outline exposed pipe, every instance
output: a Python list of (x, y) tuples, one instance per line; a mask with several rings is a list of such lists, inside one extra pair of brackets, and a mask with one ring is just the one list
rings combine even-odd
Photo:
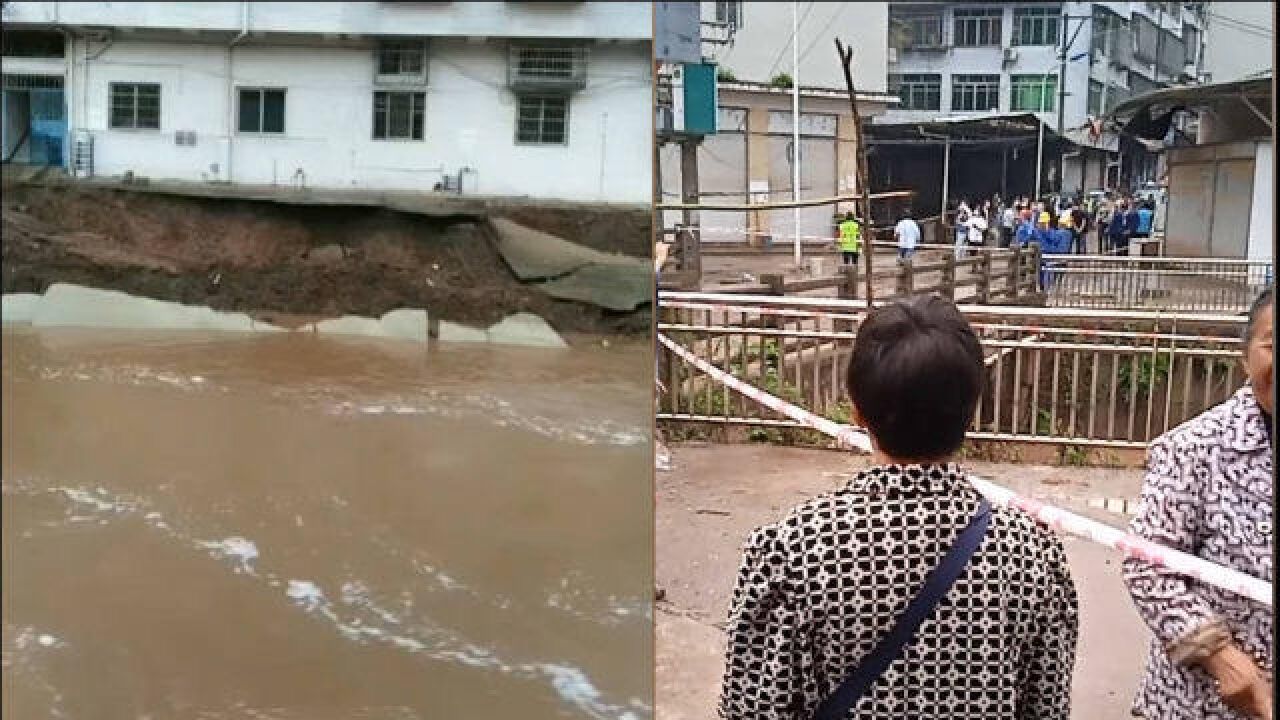
[(227, 120), (226, 127), (227, 147), (225, 160), (226, 170), (226, 181), (229, 185), (233, 180), (233, 146), (235, 130), (235, 104), (233, 74), (233, 57), (234, 47), (240, 43), (249, 33), (249, 0), (241, 0), (241, 28), (239, 32), (229, 43), (226, 58), (226, 74)]

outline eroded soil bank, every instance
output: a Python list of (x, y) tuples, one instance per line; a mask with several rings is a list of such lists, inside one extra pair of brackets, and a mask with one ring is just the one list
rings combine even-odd
[[(55, 282), (67, 282), (246, 314), (285, 326), (308, 319), (346, 315), (378, 316), (399, 307), (426, 308), (433, 319), (484, 326), (522, 310), (540, 315), (561, 333), (648, 334), (650, 309), (621, 314), (579, 302), (555, 300), (515, 278), (498, 253), (485, 216), (434, 217), (376, 207), (284, 204), (257, 200), (218, 199), (137, 193), (97, 187), (5, 183), (3, 198), (3, 292), (42, 292)], [(531, 204), (504, 213), (516, 222), (601, 250), (647, 257), (650, 233), (648, 212), (615, 208), (589, 209)]]

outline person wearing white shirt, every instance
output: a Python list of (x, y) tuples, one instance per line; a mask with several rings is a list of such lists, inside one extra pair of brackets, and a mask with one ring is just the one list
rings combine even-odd
[(1015, 231), (1017, 212), (1016, 208), (1011, 205), (1004, 208), (1001, 218), (1001, 248), (1008, 248), (1012, 243)]
[(896, 225), (894, 231), (900, 259), (910, 258), (914, 253), (921, 239), (921, 231), (918, 224), (912, 217), (911, 211), (907, 210)]

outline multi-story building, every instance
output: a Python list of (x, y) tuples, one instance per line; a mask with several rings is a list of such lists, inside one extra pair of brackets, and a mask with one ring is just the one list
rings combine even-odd
[(1215, 2), (1208, 4), (1204, 65), (1205, 82), (1221, 83), (1256, 77), (1273, 71), (1274, 32), (1276, 4), (1268, 2)]
[(652, 3), (642, 2), (343, 2), (299, 4), (287, 2), (8, 2), (4, 4), (3, 147), (5, 160), (60, 165), (79, 175), (132, 175), (179, 181), (356, 189), (430, 191), (437, 188), (475, 194), (645, 203), (650, 195), (651, 155), (636, 139), (650, 134)]
[[(902, 2), (889, 5), (888, 87), (901, 101), (881, 118), (886, 123), (992, 113), (1031, 112), (1085, 150), (1062, 159), (1061, 188), (1069, 192), (1120, 183), (1119, 163), (1104, 153), (1121, 150), (1117, 137), (1103, 137), (1089, 123), (1128, 98), (1161, 87), (1202, 79), (1207, 3), (1146, 2), (984, 3)], [(1143, 158), (1122, 173), (1129, 182), (1137, 182), (1156, 172), (1152, 158)]]

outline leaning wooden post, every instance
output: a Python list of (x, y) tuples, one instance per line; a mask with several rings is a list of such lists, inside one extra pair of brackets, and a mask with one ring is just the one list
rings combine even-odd
[(868, 311), (872, 308), (874, 298), (873, 289), (873, 279), (874, 227), (871, 215), (868, 171), (866, 150), (860, 115), (857, 105), (856, 94), (851, 72), (851, 66), (853, 51), (851, 47), (846, 49), (838, 38), (834, 39), (842, 64), (851, 106), (854, 128), (857, 182), (862, 195), (863, 208), (863, 237), (866, 238), (864, 251), (866, 280), (866, 299)]

